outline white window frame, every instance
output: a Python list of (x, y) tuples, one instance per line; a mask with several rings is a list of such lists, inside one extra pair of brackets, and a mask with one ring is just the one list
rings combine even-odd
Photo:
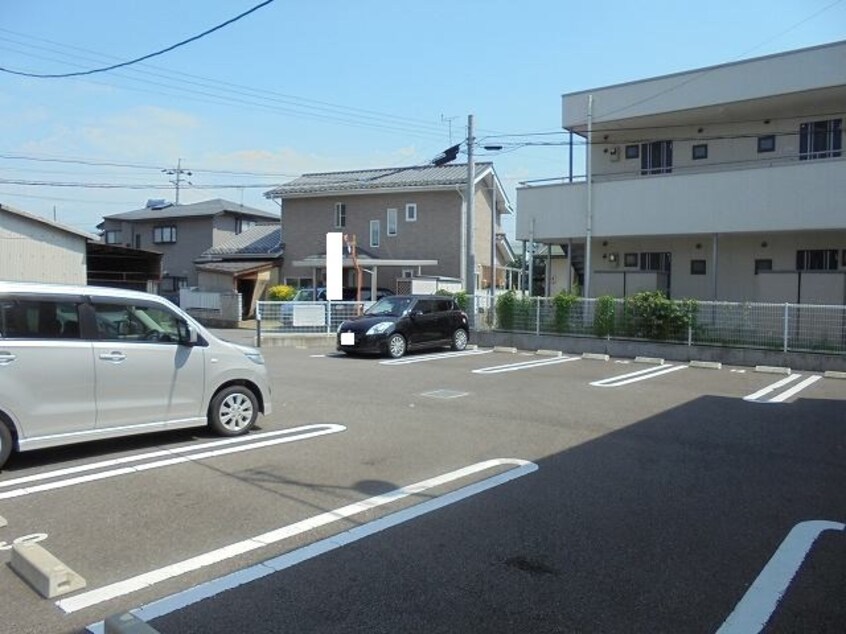
[(405, 206), (405, 218), (406, 222), (416, 222), (418, 217), (417, 210), (417, 203), (407, 203)]
[(121, 241), (121, 230), (106, 230), (104, 233), (104, 244), (119, 244)]
[(396, 236), (398, 228), (398, 210), (394, 208), (387, 209), (386, 230), (386, 236)]
[(163, 225), (161, 226), (157, 226), (153, 228), (153, 242), (157, 244), (177, 243), (177, 227), (174, 225)]
[(369, 233), (370, 237), (370, 247), (376, 248), (380, 246), (381, 236), (381, 220), (371, 220), (369, 225), (370, 229)]
[(346, 204), (342, 202), (337, 202), (339, 203), (335, 203), (335, 228), (346, 228)]

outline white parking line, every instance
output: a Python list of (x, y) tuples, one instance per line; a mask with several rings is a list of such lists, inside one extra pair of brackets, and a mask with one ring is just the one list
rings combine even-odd
[(471, 372), (481, 374), (493, 374), (523, 370), (580, 360), (580, 357), (562, 357), (558, 358), (534, 360), (477, 369)]
[[(163, 450), (44, 473), (3, 482), (2, 487), (21, 483), (61, 477), (77, 473), (163, 456), (172, 456), (166, 459), (133, 466), (127, 466), (82, 476), (68, 478), (33, 486), (23, 487), (0, 493), (0, 500), (13, 498), (77, 485), (124, 475), (137, 473), (163, 467), (293, 442), (345, 431), (346, 426), (335, 424), (318, 424), (287, 430), (262, 434), (259, 440), (255, 441), (256, 435), (249, 435), (235, 439), (230, 439), (170, 450)], [(197, 450), (213, 446), (229, 445), (237, 442), (242, 444), (204, 451)], [(197, 451), (186, 457), (177, 454)]]
[(602, 387), (617, 387), (645, 380), (648, 380), (661, 375), (685, 369), (687, 366), (682, 365), (676, 366), (669, 364), (663, 364), (658, 366), (596, 381), (590, 383), (591, 386)]
[(473, 350), (458, 351), (432, 354), (427, 354), (419, 356), (405, 357), (398, 359), (385, 360), (379, 363), (383, 365), (402, 365), (418, 363), (467, 356), (473, 356), (483, 354), (488, 354), (494, 352), (491, 350), (483, 350), (475, 349)]
[(785, 401), (811, 385), (821, 379), (822, 375), (812, 375), (796, 385), (791, 387), (775, 397), (766, 400), (764, 397), (786, 386), (802, 377), (802, 374), (791, 374), (786, 377), (751, 394), (744, 397), (745, 401), (764, 403), (781, 403)]
[(755, 634), (763, 629), (772, 616), (815, 541), (824, 532), (829, 530), (842, 531), (846, 530), (846, 525), (835, 522), (816, 520), (798, 523), (790, 532), (732, 612), (717, 632), (717, 634)]
[(247, 569), (214, 580), (143, 607), (132, 613), (146, 621), (163, 615), (247, 582), (285, 569), (324, 553), (338, 548), (507, 482), (537, 470), (536, 463), (517, 459), (495, 459), (478, 463), (328, 512), (310, 518), (147, 573), (58, 601), (56, 605), (67, 613), (72, 613), (204, 567), (360, 514), (385, 505), (499, 466), (514, 465), (512, 469), (446, 494), (426, 500), (416, 505), (280, 556)]

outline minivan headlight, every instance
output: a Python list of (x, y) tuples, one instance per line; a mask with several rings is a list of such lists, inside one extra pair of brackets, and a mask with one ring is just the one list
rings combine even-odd
[(257, 351), (250, 351), (248, 352), (244, 352), (245, 356), (251, 361), (259, 365), (265, 365), (265, 361), (262, 354)]
[(374, 325), (367, 331), (366, 335), (371, 335), (384, 334), (392, 331), (396, 323), (389, 321), (384, 322), (380, 322)]

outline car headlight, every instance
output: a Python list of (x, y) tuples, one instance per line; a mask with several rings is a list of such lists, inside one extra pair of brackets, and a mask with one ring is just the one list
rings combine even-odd
[(251, 361), (259, 365), (265, 365), (265, 361), (262, 354), (257, 351), (251, 351), (249, 352), (244, 352), (245, 356)]
[(385, 322), (380, 322), (374, 325), (367, 331), (366, 335), (371, 335), (384, 334), (392, 331), (396, 323), (389, 321)]

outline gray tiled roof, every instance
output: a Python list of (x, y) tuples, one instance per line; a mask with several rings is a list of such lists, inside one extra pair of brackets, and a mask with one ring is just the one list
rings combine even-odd
[(222, 199), (212, 199), (196, 203), (175, 205), (170, 204), (161, 208), (146, 208), (105, 216), (104, 219), (125, 220), (143, 220), (190, 217), (211, 216), (226, 212), (248, 215), (266, 219), (279, 219), (278, 215), (273, 213), (246, 206)]
[(283, 249), (281, 233), (281, 227), (279, 223), (272, 223), (253, 226), (223, 243), (207, 250), (202, 254), (201, 258), (252, 255), (279, 256)]
[[(465, 184), (467, 179), (467, 164), (452, 164), (440, 166), (431, 165), (403, 168), (389, 168), (339, 172), (305, 174), (264, 194), (268, 198), (284, 198), (289, 195), (316, 194), (324, 193), (413, 188), (439, 188)], [(493, 165), (490, 163), (476, 163), (477, 178)]]
[(240, 260), (233, 262), (218, 262), (198, 263), (195, 267), (199, 270), (221, 273), (239, 274), (254, 270), (259, 270), (266, 269), (274, 264), (265, 260)]

